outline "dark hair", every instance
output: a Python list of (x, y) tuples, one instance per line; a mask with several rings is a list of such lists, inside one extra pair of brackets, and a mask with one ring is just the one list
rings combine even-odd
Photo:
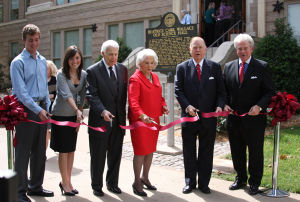
[(29, 35), (33, 36), (34, 35), (37, 33), (40, 35), (40, 30), (36, 25), (32, 24), (27, 24), (22, 30), (22, 39), (25, 40), (26, 40), (26, 36)]
[(70, 79), (70, 67), (68, 62), (70, 58), (75, 56), (76, 53), (80, 53), (79, 54), (81, 58), (81, 62), (77, 70), (77, 76), (80, 81), (81, 76), (81, 72), (83, 68), (83, 58), (81, 50), (74, 45), (71, 45), (66, 49), (64, 58), (63, 63), (62, 71), (65, 75), (67, 79)]

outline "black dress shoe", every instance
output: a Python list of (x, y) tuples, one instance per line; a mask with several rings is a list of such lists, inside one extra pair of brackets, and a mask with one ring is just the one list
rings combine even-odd
[(250, 195), (256, 195), (258, 192), (259, 191), (258, 186), (254, 185), (250, 185), (249, 192)]
[(20, 194), (18, 198), (19, 202), (31, 202), (31, 201), (25, 193), (21, 196)]
[(78, 194), (79, 193), (78, 190), (74, 189), (71, 191), (75, 194)]
[(142, 184), (146, 186), (146, 189), (151, 190), (157, 190), (157, 188), (155, 186), (151, 185), (150, 185), (146, 183), (141, 179)]
[(108, 191), (118, 194), (121, 194), (122, 192), (120, 188), (116, 186), (117, 187), (107, 187)]
[(93, 194), (97, 196), (101, 196), (100, 197), (104, 196), (104, 191), (103, 193), (102, 189), (97, 189), (99, 190), (93, 190)]
[(133, 190), (134, 194), (139, 195), (137, 196), (147, 197), (147, 193), (143, 191), (138, 191), (134, 185), (132, 185)]
[(206, 194), (210, 194), (211, 192), (210, 188), (207, 186), (203, 187), (198, 187), (198, 188), (202, 193)]
[(229, 190), (237, 190), (246, 186), (246, 182), (245, 181), (237, 180), (239, 179), (235, 180), (235, 182), (229, 186)]
[(53, 197), (54, 195), (55, 194), (51, 191), (47, 191), (49, 190), (42, 189), (38, 191), (34, 191), (30, 189), (28, 189), (27, 194), (27, 195), (32, 196), (38, 196), (49, 197)]
[(195, 186), (187, 185), (183, 188), (183, 191), (181, 191), (185, 194), (191, 193), (194, 188), (195, 190)]

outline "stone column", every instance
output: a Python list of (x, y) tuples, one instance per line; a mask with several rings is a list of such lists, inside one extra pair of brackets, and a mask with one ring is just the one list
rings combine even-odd
[(257, 10), (258, 8), (257, 15), (257, 23), (258, 31), (257, 36), (261, 38), (265, 36), (266, 32), (266, 15), (265, 0), (260, 0), (258, 1), (257, 2)]
[(252, 33), (253, 31), (253, 22), (251, 22), (251, 5), (253, 2), (253, 0), (246, 0), (246, 32), (248, 33)]
[(172, 12), (176, 14), (180, 20), (181, 3), (181, 0), (173, 0), (173, 5)]

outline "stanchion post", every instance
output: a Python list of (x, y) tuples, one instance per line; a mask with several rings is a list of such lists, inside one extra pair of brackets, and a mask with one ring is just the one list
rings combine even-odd
[[(167, 79), (167, 105), (170, 111), (167, 117), (167, 122), (170, 123), (174, 121), (174, 75), (171, 73), (173, 72), (169, 72)], [(174, 134), (174, 127), (172, 127), (167, 130), (167, 144), (169, 147), (173, 147), (175, 145)]]
[(289, 196), (289, 192), (284, 191), (280, 190), (277, 189), (277, 180), (278, 172), (279, 154), (279, 150), (280, 132), (280, 122), (277, 122), (277, 125), (275, 126), (274, 135), (274, 145), (273, 156), (273, 160), (272, 179), (272, 189), (268, 189), (261, 194), (269, 197), (274, 197), (279, 198)]
[(7, 130), (7, 146), (8, 162), (8, 169), (13, 170), (14, 170), (14, 157), (13, 142), (12, 132), (9, 130)]

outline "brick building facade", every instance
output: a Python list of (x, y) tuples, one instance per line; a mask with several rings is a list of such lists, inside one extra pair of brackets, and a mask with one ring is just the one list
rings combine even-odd
[[(84, 55), (85, 67), (93, 63), (99, 55), (102, 42), (111, 38), (122, 37), (129, 46), (133, 48), (145, 45), (145, 29), (149, 27), (156, 27), (160, 22), (160, 17), (165, 13), (171, 11), (179, 15), (182, 8), (190, 11), (192, 16), (192, 23), (198, 23), (201, 16), (205, 11), (206, 5), (208, 1), (200, 0), (0, 0), (0, 58), (1, 70), (5, 75), (9, 75), (9, 63), (23, 48), (23, 44), (21, 38), (21, 30), (23, 26), (29, 23), (37, 24), (41, 31), (41, 41), (39, 52), (48, 59), (53, 60), (60, 68), (66, 47), (74, 43), (82, 49)], [(243, 19), (246, 24), (246, 32), (252, 33), (257, 36), (261, 37), (268, 33), (272, 32), (274, 28), (273, 23), (276, 18), (283, 17), (287, 17), (288, 22), (290, 17), (289, 8), (300, 8), (300, 4), (299, 0), (283, 0), (278, 2), (283, 2), (283, 8), (279, 13), (273, 11), (276, 0), (241, 0), (241, 7), (243, 14)]]

